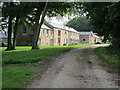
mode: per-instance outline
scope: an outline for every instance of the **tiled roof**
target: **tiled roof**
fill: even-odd
[[[89,32],[79,32],[81,36],[82,35],[86,35],[93,34],[93,32],[91,31]]]
[[[68,26],[64,26],[64,29],[72,32],[77,32],[78,33],[75,29],[67,27]]]
[[[80,35],[88,35],[92,34],[94,36],[92,37],[101,38],[98,36],[94,34],[97,34],[92,32],[92,31],[88,32],[80,32],[79,31]]]
[[[53,26],[54,27],[58,28],[69,31],[73,32],[77,32],[75,29],[67,27],[67,26],[62,25],[50,22],[49,24]]]
[[[41,28],[46,29],[50,29],[51,31],[51,28],[50,28],[44,24],[42,24]]]
[[[100,37],[94,34],[93,36],[97,38],[101,38]]]

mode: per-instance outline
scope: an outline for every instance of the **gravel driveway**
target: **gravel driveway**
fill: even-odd
[[[113,73],[110,69],[105,66],[98,60],[97,61],[93,55],[94,48],[101,46],[105,46],[104,44],[102,45],[93,45],[85,47],[77,48],[63,54],[62,54],[53,61],[51,67],[48,68],[44,74],[40,77],[38,77],[31,82],[27,87],[28,88],[118,88],[117,82],[118,80],[118,75],[117,73]]]

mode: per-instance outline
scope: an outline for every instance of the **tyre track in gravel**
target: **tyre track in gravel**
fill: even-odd
[[[101,46],[105,46],[103,45],[90,45],[92,46],[83,47],[74,49],[61,55],[54,60],[51,65],[41,77],[38,77],[31,82],[27,87],[28,88],[118,88],[117,82],[118,80],[118,75],[117,73],[113,73],[107,72],[111,69],[102,66],[100,61],[95,59],[95,58],[93,55],[94,48]]]

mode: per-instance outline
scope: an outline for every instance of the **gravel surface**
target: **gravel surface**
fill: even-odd
[[[100,45],[93,45],[85,47],[77,48],[65,53],[60,55],[52,61],[52,62],[48,69],[44,72],[42,76],[40,75],[42,74],[38,73],[37,77],[31,81],[31,83],[25,87],[29,88],[118,88],[118,75],[117,73],[113,73],[110,69],[103,65],[102,64],[98,59],[97,61],[93,55],[93,52],[94,48],[101,46],[105,46],[107,44],[104,44]]]

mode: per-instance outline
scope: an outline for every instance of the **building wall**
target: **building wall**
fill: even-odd
[[[88,39],[90,39],[90,43],[94,43],[101,42],[101,38],[97,36],[98,37],[91,35],[90,34],[90,38]]]
[[[80,35],[80,43],[90,43],[89,40],[89,35]]]
[[[38,44],[41,46],[53,46],[54,45],[53,40],[53,30],[43,29],[41,29],[41,32],[39,38]]]
[[[19,25],[17,32],[16,41],[16,45],[20,46],[24,45],[25,46],[32,45],[33,36],[33,32],[32,27],[29,26]],[[26,28],[26,32],[25,30]]]
[[[54,42],[54,46],[64,46],[62,45],[67,44],[68,35],[68,31],[56,28],[54,28],[54,38],[53,36],[54,40],[53,38]]]
[[[92,34],[88,34],[90,35],[80,35],[80,43],[92,43],[101,42],[101,38],[96,37]],[[85,39],[85,40],[84,41],[84,39]]]
[[[54,46],[61,46],[65,45],[78,44],[79,42],[79,33],[69,31],[60,29],[54,28]],[[60,31],[60,36],[59,34]]]
[[[61,30],[61,34],[62,32],[61,37],[61,46],[66,45],[68,45],[68,33],[70,33],[66,30]]]
[[[74,32],[69,32],[69,31],[57,28],[52,29],[54,30],[49,30],[48,29],[49,33],[48,37],[46,37],[46,30],[45,29],[43,30],[42,28],[41,32],[40,37],[39,37],[41,41],[41,44],[39,45],[44,46],[60,46],[72,44],[78,44],[79,42],[79,34]]]
[[[69,30],[68,35],[68,43],[69,45],[74,44],[79,44],[80,42],[80,40],[79,33],[74,32],[70,32]]]
[[[90,33],[89,38],[89,43],[95,43],[95,38],[92,33],[91,35]]]
[[[102,42],[101,38],[96,38],[96,42]]]
[[[69,31],[58,28],[53,28],[52,30],[50,29],[41,29],[41,30],[38,41],[38,45],[43,46],[60,46],[74,44],[78,44],[79,42],[79,33]],[[19,25],[17,35],[17,45],[32,45],[33,37],[33,32],[32,27],[28,26],[26,27],[23,25]],[[24,33],[24,29],[26,28],[26,33]]]
[[[62,43],[58,43],[58,33],[59,29],[61,31],[60,29],[55,28],[53,29],[54,35],[52,36],[54,36],[53,40],[54,42],[54,46],[58,46],[59,44],[62,45],[60,44]],[[61,37],[59,37],[60,41],[61,42]]]
[[[71,45],[72,43],[72,38],[71,35],[72,37],[72,32],[70,31],[68,31],[68,45]]]

